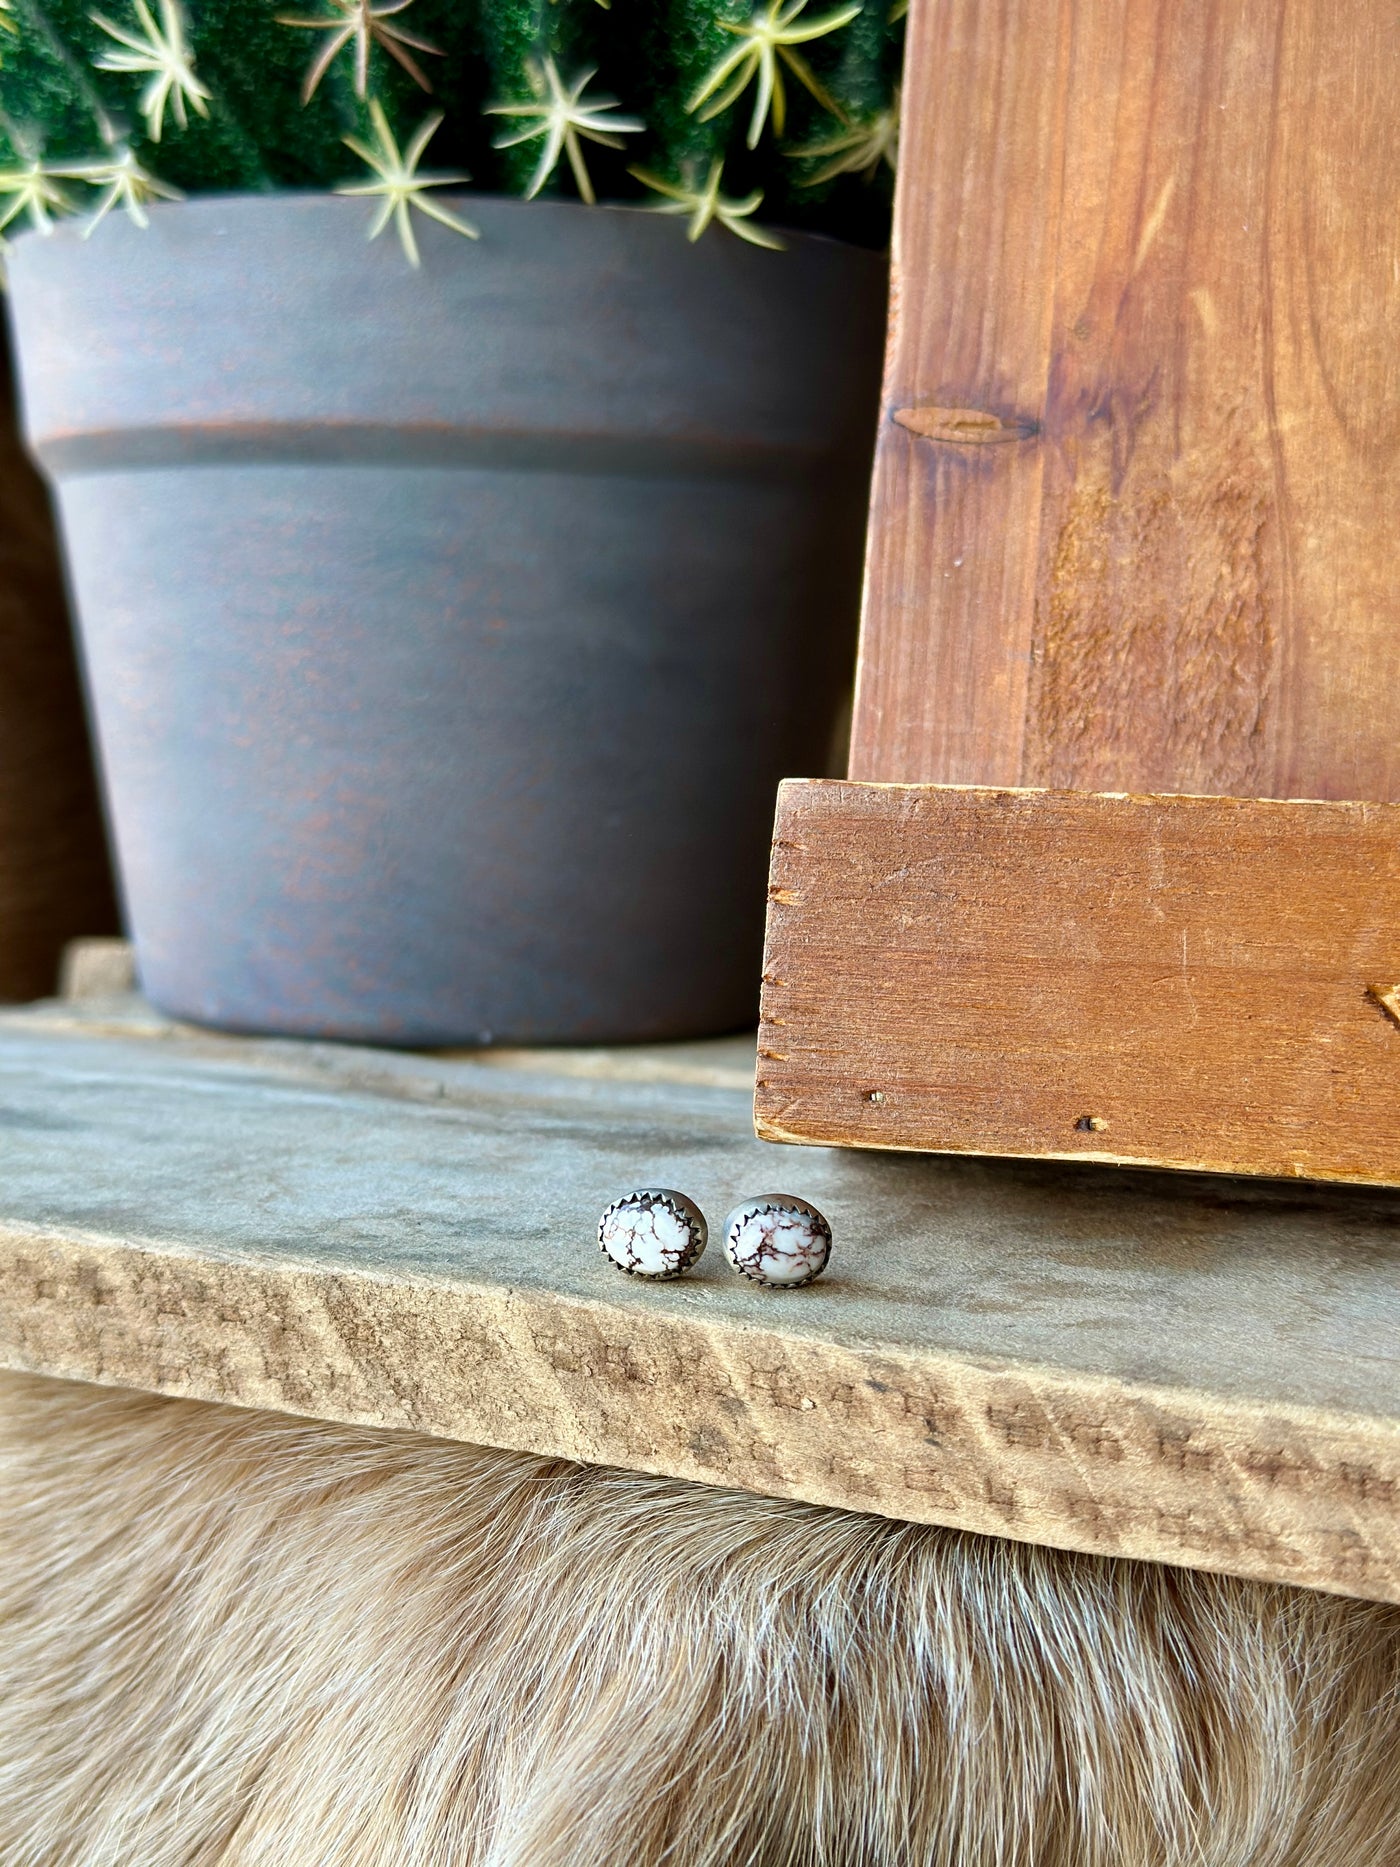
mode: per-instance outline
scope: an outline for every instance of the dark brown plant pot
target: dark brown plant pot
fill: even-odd
[[[62,947],[72,937],[116,931],[116,907],[48,492],[23,449],[15,423],[7,345],[0,338],[0,1001],[30,1000],[55,990]]]
[[[884,266],[874,255],[800,235],[779,255],[713,233],[691,246],[678,223],[636,210],[472,199],[479,244],[427,225],[421,274],[387,238],[367,245],[362,204],[326,198],[235,197],[158,208],[147,232],[114,217],[87,243],[71,228],[17,242],[10,274],[29,435],[58,492],[128,909],[144,987],[165,1011],[225,1027],[409,1044],[664,1038],[733,1029],[755,1016],[769,828],[778,778],[822,769],[831,717],[850,658],[883,326]]]

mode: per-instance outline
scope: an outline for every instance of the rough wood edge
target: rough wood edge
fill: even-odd
[[[773,1048],[786,1024],[779,995],[777,969],[790,970],[791,953],[802,940],[779,914],[799,904],[784,875],[786,852],[809,847],[790,840],[793,821],[807,798],[855,794],[888,805],[891,817],[906,803],[927,794],[974,799],[1058,797],[1087,803],[1145,807],[1197,807],[1254,813],[1318,812],[1358,820],[1363,826],[1379,815],[1400,823],[1400,804],[1378,804],[1354,800],[1221,797],[1203,793],[1067,792],[1046,786],[972,785],[875,780],[791,779],[779,786],[769,890],[770,907],[763,965],[757,1078],[754,1102],[754,1132],[760,1140],[794,1146],[835,1146],[875,1152],[924,1153],[957,1157],[1087,1163],[1122,1168],[1163,1170],[1220,1177],[1293,1178],[1313,1182],[1388,1190],[1400,1186],[1400,1171],[1383,1166],[1372,1173],[1314,1162],[1306,1166],[1255,1165],[1246,1160],[1213,1161],[1166,1147],[1132,1151],[1106,1146],[1056,1147],[1040,1140],[1022,1147],[966,1144],[925,1130],[905,1133],[877,1123],[864,1133],[848,1121],[817,1120],[808,1109],[796,1125],[779,1112],[793,1091],[790,1082],[777,1094],[765,1074],[765,1063],[788,1059]],[[1400,1026],[1400,986],[1369,983],[1364,990]]]
[[[150,1240],[0,1223],[0,1364],[56,1376],[498,1445],[1059,1546],[1400,1602],[1400,1423],[1304,1409],[1217,1402],[1117,1380],[872,1346],[848,1348],[729,1323],[676,1318],[527,1288],[394,1278],[291,1261],[211,1257]]]

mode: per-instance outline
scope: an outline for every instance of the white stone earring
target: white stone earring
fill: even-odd
[[[653,1280],[665,1280],[680,1276],[696,1263],[704,1251],[708,1237],[706,1221],[698,1206],[684,1194],[665,1188],[638,1189],[608,1205],[601,1217],[598,1229],[599,1248],[612,1264],[627,1274]]]
[[[724,1247],[729,1264],[746,1278],[772,1288],[795,1288],[810,1283],[824,1271],[830,1258],[832,1235],[830,1224],[814,1205],[794,1196],[774,1194],[751,1199],[734,1208],[726,1217]]]

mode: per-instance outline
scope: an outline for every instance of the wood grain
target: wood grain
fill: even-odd
[[[1400,225],[1394,181],[1400,170],[1400,11],[1364,0],[1221,0],[1070,0],[1053,7],[945,0],[912,8],[891,319],[850,772],[853,779],[1400,800],[1400,647],[1391,559],[1400,427]],[[995,419],[1016,445],[976,446],[941,416]]]
[[[1400,1025],[1392,1000],[1400,970],[1400,806],[797,782],[782,787],[773,862],[755,1117],[765,1139],[1131,1162],[1222,1172],[1400,1184]]]
[[[0,1364],[57,1375],[507,1446],[1033,1541],[1400,1600],[1400,1202],[1377,1193],[814,1149],[775,1158],[749,1131],[747,1091],[696,1083],[694,1046],[683,1047],[677,1080],[629,1080],[626,1051],[611,1079],[562,1076],[541,1056],[530,1070],[313,1045],[214,1038],[129,1014],[126,1038],[111,1000],[95,1016],[15,1013],[0,1018]],[[729,1275],[713,1245],[691,1278],[655,1286],[623,1278],[600,1258],[593,1229],[605,1201],[632,1184],[679,1184],[712,1215],[774,1180],[820,1204],[836,1231],[833,1268],[807,1291],[768,1293]]]

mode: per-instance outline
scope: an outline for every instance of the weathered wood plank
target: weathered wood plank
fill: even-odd
[[[625,1052],[612,1079],[421,1057],[188,1035],[152,1020],[141,1037],[93,1037],[52,1012],[0,1018],[0,1363],[61,1375],[494,1443],[1049,1543],[1400,1599],[1400,1203],[1375,1194],[816,1149],[776,1154],[751,1137],[746,1092],[697,1080],[693,1046],[670,1081],[653,1051],[647,1081],[629,1080]],[[815,1199],[834,1221],[838,1250],[830,1276],[801,1293],[769,1294],[729,1275],[713,1246],[693,1278],[657,1287],[627,1281],[604,1264],[592,1240],[597,1211],[619,1189],[656,1180],[682,1186],[717,1220],[734,1200],[775,1184]]]
[[[912,9],[888,353],[850,774],[854,779],[1400,800],[1400,737],[1393,728],[1400,667],[1392,559],[1400,379],[1397,316],[1400,12],[1365,0],[1229,0],[1206,9],[1183,0],[1082,0],[1010,10],[979,0],[942,0]],[[980,412],[1021,438],[1004,445],[918,412]]]
[[[759,1132],[768,1139],[1135,1163],[1212,1171],[1400,1184],[1400,1025],[1387,1003],[1400,973],[1400,806],[811,782],[783,786],[775,841],[756,1110]]]

